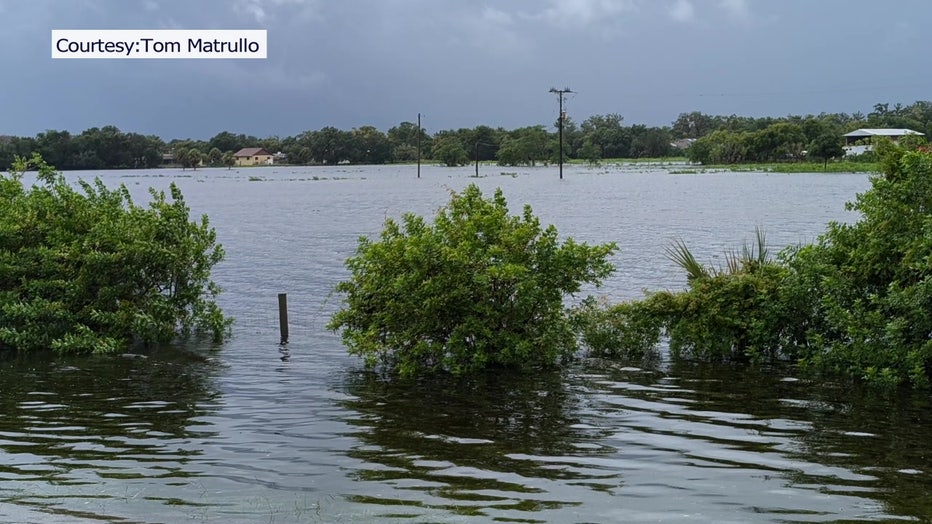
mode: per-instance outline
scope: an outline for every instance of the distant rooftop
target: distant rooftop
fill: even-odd
[[[924,133],[919,132],[909,129],[890,129],[868,128],[862,128],[846,134],[843,136],[856,138],[859,137],[884,136],[889,136],[898,137],[908,135],[915,135],[924,136]]]
[[[241,157],[247,157],[263,155],[272,155],[263,148],[244,148],[234,153],[234,157],[238,158]]]

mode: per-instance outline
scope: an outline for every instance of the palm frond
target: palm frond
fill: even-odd
[[[755,226],[756,245],[751,245],[746,242],[743,246],[742,261],[743,267],[749,270],[753,270],[761,267],[767,263],[770,256],[769,250],[766,244],[766,235],[759,226]]]
[[[700,278],[708,277],[709,273],[707,268],[697,261],[695,257],[682,239],[677,239],[672,246],[668,246],[665,250],[665,257],[686,271],[688,281]]]
[[[748,247],[745,243],[742,255],[739,257],[738,253],[733,248],[725,251],[725,262],[726,260],[724,271],[728,274],[735,274],[740,272],[746,261],[748,256]]]
[[[757,243],[757,260],[759,265],[763,265],[768,261],[770,253],[766,241],[766,236],[760,226],[755,226],[755,231]]]

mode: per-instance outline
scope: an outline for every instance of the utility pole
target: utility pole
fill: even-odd
[[[548,91],[557,94],[559,101],[559,126],[558,124],[559,132],[559,178],[563,180],[563,162],[564,156],[563,135],[563,131],[565,115],[563,109],[563,105],[564,95],[568,93],[574,93],[567,87],[562,89],[552,88]]]
[[[422,114],[418,113],[417,138],[417,178],[420,179],[421,155],[421,115]]]

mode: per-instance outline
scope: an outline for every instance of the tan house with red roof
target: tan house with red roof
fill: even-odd
[[[237,166],[273,165],[274,161],[274,156],[263,148],[244,148],[234,153],[234,158]]]

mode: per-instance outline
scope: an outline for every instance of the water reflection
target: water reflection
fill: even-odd
[[[874,478],[869,484],[871,496],[884,503],[891,514],[927,519],[932,518],[932,458],[927,447],[929,431],[932,426],[932,403],[927,392],[900,391],[896,392],[882,392],[848,385],[818,388],[801,402],[798,396],[780,399],[805,411],[812,421],[813,430],[800,438],[805,452],[828,464],[848,466]],[[839,491],[847,494],[853,490],[845,488]]]
[[[613,396],[603,399],[610,405],[641,413],[628,427],[652,437],[649,447],[669,449],[690,467],[743,471],[749,479],[765,480],[725,491],[731,503],[764,514],[792,516],[801,521],[868,521],[904,518],[928,519],[932,512],[932,456],[928,456],[925,435],[932,422],[932,403],[926,394],[895,392],[882,393],[852,384],[799,378],[793,368],[776,366],[763,368],[677,363],[662,372],[644,373],[614,370],[600,375],[600,388]],[[724,483],[728,475],[721,472],[707,476],[710,482]],[[757,499],[749,491],[760,488],[770,495]],[[689,475],[684,467],[679,474]]]
[[[137,355],[64,358],[47,355],[21,356],[4,355],[0,363],[0,469],[0,501],[38,509],[44,513],[107,520],[106,506],[114,500],[143,500],[164,503],[164,498],[151,485],[153,478],[166,485],[185,486],[199,473],[188,463],[202,453],[195,442],[212,434],[197,425],[193,418],[209,413],[218,394],[211,378],[219,365],[206,356],[167,348],[145,356]],[[187,504],[185,500],[174,499],[173,504]]]
[[[924,452],[922,428],[930,428],[929,399],[915,397],[900,404],[867,391],[798,379],[789,368],[772,367],[764,369],[682,364],[651,370],[589,360],[564,373],[548,373],[530,377],[490,374],[474,380],[427,379],[411,383],[390,382],[370,373],[353,373],[345,385],[351,399],[343,401],[356,443],[347,453],[362,463],[350,476],[372,488],[348,497],[350,501],[379,508],[381,517],[430,517],[451,513],[464,518],[574,522],[579,514],[596,521],[720,521],[867,522],[905,517],[926,518],[930,515],[930,459]]]
[[[355,398],[344,402],[344,407],[356,415],[347,421],[358,430],[353,433],[360,443],[347,453],[365,463],[364,467],[353,474],[360,480],[383,483],[395,489],[382,496],[354,496],[354,501],[384,504],[399,501],[423,508],[442,509],[465,515],[483,515],[507,510],[529,511],[577,505],[578,501],[562,498],[550,489],[554,482],[578,482],[600,489],[621,483],[618,470],[595,472],[592,467],[570,468],[526,461],[520,458],[529,454],[553,456],[589,456],[613,451],[597,443],[606,435],[603,431],[583,425],[575,414],[583,401],[576,392],[566,386],[565,376],[557,371],[528,377],[505,373],[493,373],[472,379],[427,379],[404,383],[388,381],[372,373],[360,373],[350,376],[345,389]]]

